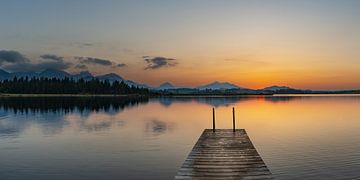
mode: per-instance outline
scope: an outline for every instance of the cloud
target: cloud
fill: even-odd
[[[7,70],[16,72],[19,71],[34,71],[36,72],[41,71],[47,69],[51,69],[64,70],[70,68],[73,64],[69,62],[59,61],[41,61],[43,62],[33,63],[28,63],[30,62],[22,63],[16,63],[3,66],[3,68]]]
[[[148,56],[144,56],[142,57],[147,64],[147,67],[146,65],[145,70],[150,69],[158,69],[164,67],[170,67],[175,66],[179,63],[175,62],[177,60],[173,58],[159,57],[161,56],[154,57]]]
[[[126,64],[122,63],[118,64],[117,63],[116,67],[123,67],[128,66]]]
[[[29,59],[28,59],[20,53],[16,51],[10,50],[9,51],[5,50],[0,50],[0,65],[3,65],[5,63],[22,63],[29,62]]]
[[[58,61],[64,61],[64,58],[63,57],[51,54],[46,54],[39,56],[44,59]]]
[[[85,48],[95,46],[95,44],[91,43],[76,43],[76,46],[80,48]]]
[[[110,60],[97,58],[91,57],[78,57],[78,56],[74,58],[80,61],[80,64],[100,65],[103,66],[110,66],[114,68],[119,68],[127,66],[126,64],[122,63],[120,63],[118,64]],[[82,67],[84,66],[80,66],[78,67]]]
[[[67,44],[67,45],[78,48],[86,48],[93,47],[97,45],[98,45],[98,43],[94,43],[82,42],[74,42]]]
[[[97,58],[89,57],[76,57],[74,58],[80,60],[80,63],[87,64],[101,65],[105,66],[109,66],[113,65],[113,62],[109,60]]]
[[[37,62],[33,62],[20,53],[16,51],[12,51],[0,50],[0,64],[1,68],[11,71],[41,71],[49,68],[63,70],[70,68],[73,64],[69,62],[65,62],[63,57],[58,56],[49,54],[41,55],[39,60]]]
[[[116,63],[110,60],[91,57],[74,57],[75,60],[79,60],[73,63],[68,61],[62,56],[51,54],[45,54],[41,55],[36,59],[29,59],[19,52],[15,51],[0,50],[0,68],[10,71],[14,72],[25,71],[32,71],[37,72],[42,71],[46,69],[66,70],[70,68],[74,68],[83,70],[87,69],[91,65],[100,65],[105,67],[114,68],[122,68],[128,66],[123,63]]]
[[[80,45],[85,46],[93,46],[93,44],[91,43],[83,43]]]

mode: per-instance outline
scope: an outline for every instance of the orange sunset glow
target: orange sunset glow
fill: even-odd
[[[38,65],[44,62],[38,57],[44,54],[56,55],[63,58],[64,62],[70,62],[70,66],[51,66],[72,73],[87,70],[96,75],[112,72],[134,81],[154,86],[166,82],[170,82],[178,86],[193,87],[216,81],[233,83],[241,87],[256,89],[274,85],[281,85],[304,89],[325,90],[360,89],[360,67],[359,58],[360,26],[358,22],[360,15],[357,8],[358,1],[335,2],[285,1],[213,1],[205,3],[201,1],[193,2],[183,1],[161,4],[155,1],[139,3],[103,2],[91,2],[80,5],[74,2],[43,3],[37,2],[32,6],[32,11],[21,12],[26,2],[11,4],[3,11],[0,18],[3,22],[0,49],[16,51],[26,58],[28,62],[39,66],[27,65],[19,67],[13,65],[14,61],[5,61],[0,64],[2,69],[12,72],[33,70],[40,71],[47,66]],[[96,63],[78,65],[79,57],[87,57],[110,61],[114,66]],[[40,21],[36,21],[40,9],[45,11]],[[74,19],[70,15],[82,11]],[[165,58],[159,61],[151,61],[158,57]],[[92,14],[94,10],[107,13]],[[29,22],[33,22],[31,28],[27,27]],[[145,62],[145,57],[154,59]],[[70,6],[75,8],[64,8]]]
[[[335,180],[360,179],[360,0],[0,0],[0,180],[21,180],[25,179],[48,180],[123,180],[218,179]]]

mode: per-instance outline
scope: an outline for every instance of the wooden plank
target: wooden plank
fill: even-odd
[[[212,129],[205,129],[197,142],[179,170],[175,179],[273,179],[273,176],[256,150],[244,129],[238,129],[233,132],[233,129],[217,129],[214,133]]]

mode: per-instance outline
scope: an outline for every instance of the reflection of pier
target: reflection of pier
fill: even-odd
[[[180,169],[174,179],[272,179],[272,175],[250,140],[245,130],[243,129],[235,129],[235,119],[234,108],[233,111],[233,129],[215,129],[215,118],[213,118],[213,129],[205,129]],[[214,109],[213,114],[214,116]]]

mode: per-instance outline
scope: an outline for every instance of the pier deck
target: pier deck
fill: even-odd
[[[214,133],[212,129],[205,129],[180,169],[174,179],[273,179],[271,173],[256,150],[244,129],[237,129],[234,133],[232,129],[217,129]]]

